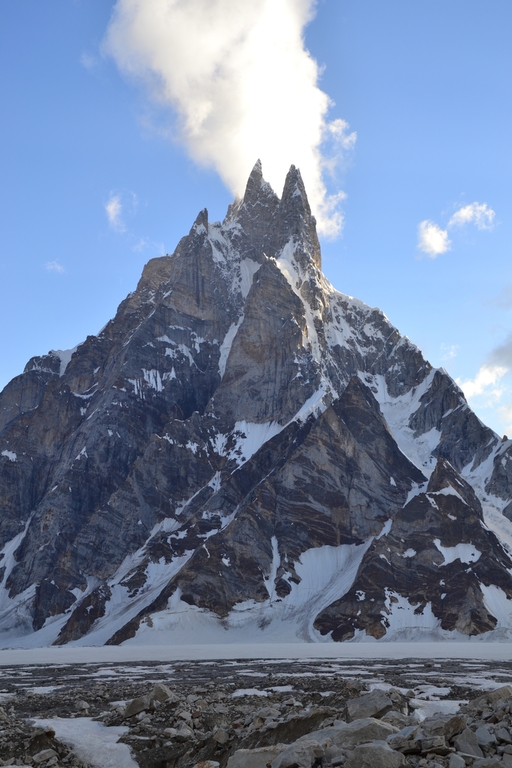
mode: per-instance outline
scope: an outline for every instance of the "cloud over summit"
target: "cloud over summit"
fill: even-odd
[[[319,66],[304,46],[303,29],[314,16],[316,0],[254,0],[248,4],[235,0],[117,0],[104,44],[123,73],[143,80],[158,100],[173,107],[179,118],[179,138],[193,159],[202,166],[214,167],[233,194],[241,194],[256,158],[261,158],[267,179],[279,194],[289,165],[294,164],[300,168],[321,233],[335,236],[342,227],[342,216],[337,206],[344,193],[328,195],[324,177],[333,170],[334,160],[353,146],[355,134],[348,134],[348,126],[343,120],[327,121],[330,98],[318,86]]]

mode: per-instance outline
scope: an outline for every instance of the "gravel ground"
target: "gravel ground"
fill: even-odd
[[[235,749],[259,747],[262,731],[270,724],[274,733],[271,739],[287,743],[320,726],[342,717],[348,700],[375,688],[396,689],[409,699],[412,707],[427,715],[437,710],[454,713],[459,703],[473,698],[482,692],[512,683],[512,662],[456,660],[247,660],[221,661],[146,662],[12,665],[0,667],[0,765],[101,766],[101,759],[91,762],[86,754],[59,740],[52,729],[45,728],[44,721],[57,718],[76,719],[77,728],[87,718],[108,726],[124,726],[121,742],[130,746],[135,763],[145,768],[165,768],[194,765],[201,759],[211,759],[224,766]],[[172,695],[163,694],[127,717],[126,703],[152,694],[162,684]]]

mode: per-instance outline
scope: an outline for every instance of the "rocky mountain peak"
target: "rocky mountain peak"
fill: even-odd
[[[316,220],[312,214],[302,177],[299,169],[292,165],[287,174],[279,207],[276,213],[276,221],[273,236],[273,250],[276,254],[291,240],[295,245],[295,259],[307,270],[310,260],[319,271],[321,267],[321,253],[316,228]]]
[[[172,254],[148,261],[137,287],[102,331],[70,351],[32,358],[25,370],[0,393],[0,633],[8,644],[144,642],[156,626],[166,642],[194,642],[197,634],[222,643],[231,632],[239,638],[321,640],[446,638],[493,632],[512,637],[512,563],[506,549],[512,542],[512,523],[505,517],[512,503],[512,443],[502,442],[476,418],[448,373],[434,369],[381,312],[335,290],[322,274],[316,227],[299,170],[291,166],[280,200],[265,180],[259,161],[251,172],[244,197],[231,206],[224,222],[210,222],[205,208]]]
[[[203,208],[198,214],[194,223],[193,227],[197,232],[200,228],[204,228],[206,232],[208,228],[208,212],[207,208]]]
[[[452,494],[459,497],[471,508],[481,512],[481,505],[476,495],[474,490],[469,483],[465,481],[445,457],[438,457],[434,471],[430,477],[427,488],[427,493],[435,494],[442,493]]]

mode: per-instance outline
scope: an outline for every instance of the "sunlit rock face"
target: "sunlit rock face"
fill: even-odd
[[[319,242],[300,172],[291,167],[280,199],[267,183],[257,162],[243,199],[232,204],[223,223],[210,223],[204,209],[174,253],[148,262],[137,287],[98,336],[89,337],[71,353],[53,352],[33,360],[0,394],[0,642],[10,644],[154,642],[220,642],[229,638],[256,640],[452,639],[480,634],[505,639],[512,630],[512,582],[508,543],[512,538],[512,442],[502,441],[471,412],[460,390],[444,370],[435,370],[381,312],[335,290],[322,274]]]

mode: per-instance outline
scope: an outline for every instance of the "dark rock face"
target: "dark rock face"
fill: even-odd
[[[475,635],[495,628],[497,620],[486,607],[482,586],[499,585],[508,599],[512,599],[512,561],[500,546],[494,534],[483,526],[481,506],[472,488],[460,478],[446,460],[440,458],[425,492],[414,497],[398,513],[388,534],[373,542],[364,557],[357,576],[349,592],[317,616],[315,626],[324,634],[331,631],[335,640],[347,640],[354,636],[355,630],[362,630],[378,639],[384,636],[394,618],[399,612],[420,618],[430,609],[439,620],[442,630],[457,630],[466,635]]]
[[[418,350],[380,312],[334,290],[321,273],[320,247],[300,173],[292,166],[280,200],[264,180],[259,162],[250,176],[244,198],[231,206],[224,222],[211,224],[204,209],[172,255],[149,261],[136,288],[98,336],[89,337],[70,354],[54,352],[32,360],[0,395],[0,631],[13,638],[40,631],[41,642],[120,642],[158,623],[174,635],[182,613],[190,624],[204,616],[218,629],[246,628],[250,636],[273,625],[304,639],[351,639],[361,632],[379,639],[408,631],[473,634],[512,628],[510,559],[498,537],[506,535],[512,497],[512,441],[501,441],[473,415],[459,389],[443,370],[434,371]]]

